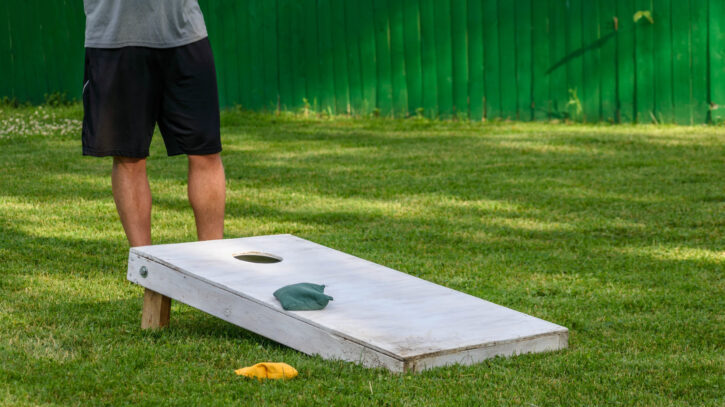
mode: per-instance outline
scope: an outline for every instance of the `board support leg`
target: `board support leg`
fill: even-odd
[[[171,299],[147,288],[145,289],[143,307],[141,326],[142,329],[156,329],[164,327],[169,325]]]

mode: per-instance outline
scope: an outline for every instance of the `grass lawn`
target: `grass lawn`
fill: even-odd
[[[179,303],[173,303],[171,328],[151,333],[139,330],[143,290],[124,280],[128,248],[110,193],[110,160],[80,156],[80,106],[60,108],[0,108],[0,402],[4,405],[355,405],[426,406],[690,405],[723,406],[725,395],[725,129],[714,127],[677,127],[438,122],[425,120],[325,119],[224,112],[222,130],[228,191],[226,237],[290,233],[568,327],[571,347],[562,352],[495,359],[470,367],[455,366],[402,375],[307,356]],[[195,240],[193,217],[186,198],[186,158],[166,158],[160,136],[155,138],[148,167],[154,196],[153,233],[155,244]],[[301,376],[289,382],[258,382],[237,377],[232,370],[262,361],[284,361],[298,368]]]

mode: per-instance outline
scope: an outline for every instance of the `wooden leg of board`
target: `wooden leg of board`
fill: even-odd
[[[141,328],[144,329],[152,329],[163,328],[169,324],[171,299],[156,292],[145,288]]]

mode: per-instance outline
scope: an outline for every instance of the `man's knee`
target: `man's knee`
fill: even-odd
[[[113,159],[113,163],[114,169],[129,173],[141,172],[145,172],[146,168],[146,158],[125,157],[115,156]]]
[[[221,156],[218,152],[214,154],[202,155],[188,155],[188,158],[190,167],[201,169],[203,170],[208,169],[217,169],[222,167],[222,163]]]

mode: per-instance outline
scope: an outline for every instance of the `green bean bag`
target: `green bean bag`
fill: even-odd
[[[274,295],[285,310],[301,311],[314,310],[320,310],[326,307],[329,301],[334,299],[330,296],[324,294],[325,285],[320,285],[309,283],[299,283],[297,284],[289,285],[281,288],[275,291]]]

